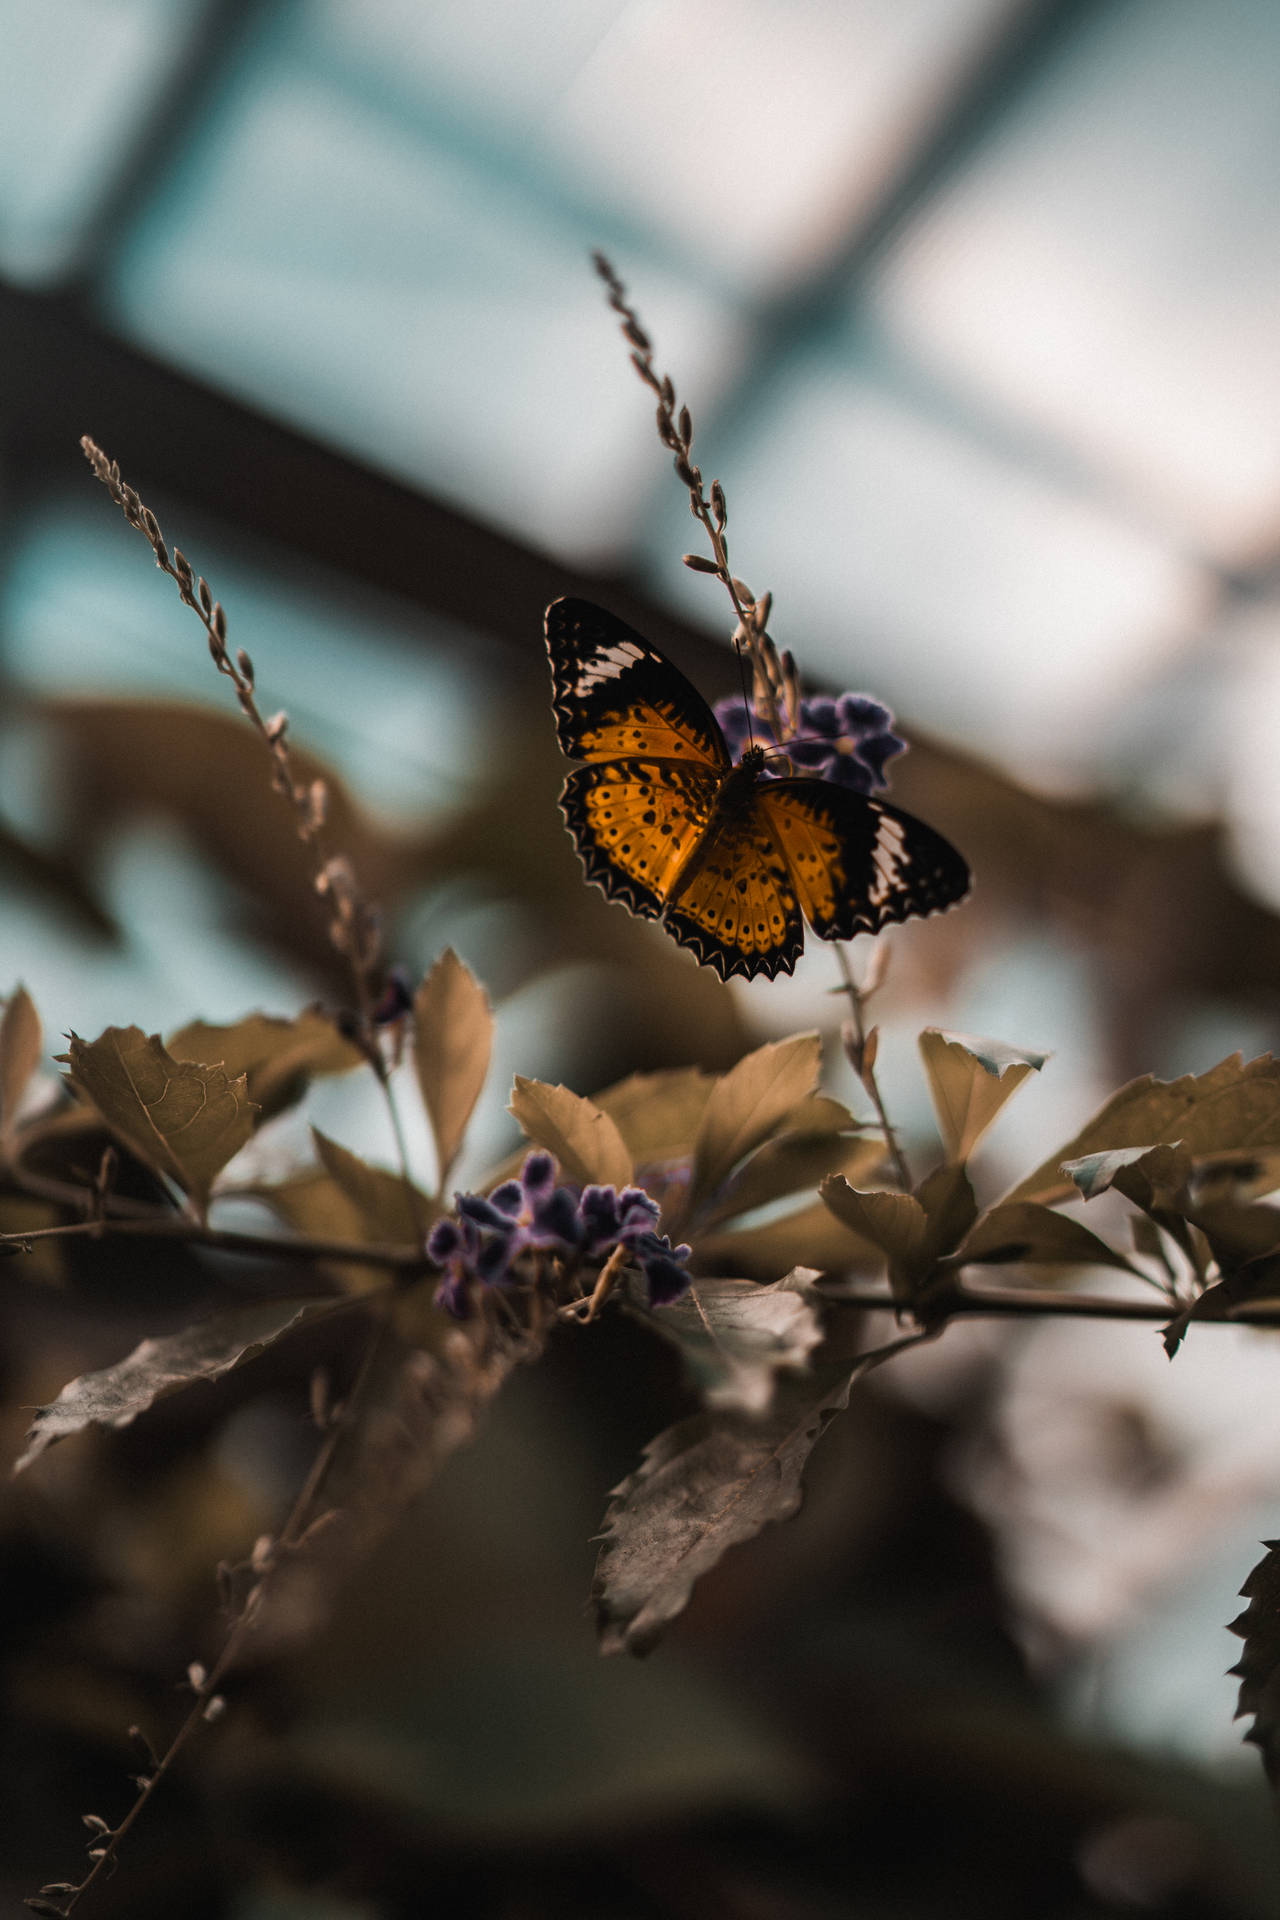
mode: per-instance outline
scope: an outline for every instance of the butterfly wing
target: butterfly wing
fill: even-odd
[[[721,978],[790,975],[803,946],[803,923],[800,906],[775,836],[754,804],[717,820],[681,880],[664,915],[664,925],[679,943],[692,949],[700,963],[711,966]]]
[[[720,782],[716,771],[695,761],[685,764],[628,759],[622,762],[591,764],[569,774],[560,803],[588,878],[610,898],[619,900],[644,917],[659,917],[675,876],[708,828]]]
[[[585,600],[566,598],[553,602],[545,612],[546,638],[553,679],[553,703],[559,744],[567,756],[592,762],[612,762],[634,758],[657,758],[690,763],[719,772],[729,769],[730,758],[721,730],[705,700],[677,668],[629,626],[603,608]]]
[[[780,849],[805,917],[821,939],[847,939],[860,932],[876,933],[886,924],[936,912],[958,901],[968,891],[971,877],[967,863],[951,844],[925,823],[879,800],[819,779],[761,780],[754,798]]]

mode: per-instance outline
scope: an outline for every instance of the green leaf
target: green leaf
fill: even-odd
[[[593,1590],[603,1652],[647,1653],[688,1603],[695,1583],[733,1546],[751,1538],[765,1525],[791,1517],[801,1504],[801,1478],[810,1453],[831,1418],[846,1406],[855,1379],[919,1337],[910,1336],[862,1357],[851,1370],[846,1362],[815,1375],[781,1381],[769,1411],[759,1419],[740,1412],[700,1413],[662,1432],[646,1448],[641,1466],[614,1490],[605,1519]]]
[[[822,1060],[818,1034],[806,1033],[764,1046],[752,1052],[716,1082],[706,1106],[695,1143],[689,1205],[690,1214],[729,1177],[738,1163],[781,1128],[791,1112],[815,1090]]]
[[[530,1139],[553,1154],[567,1178],[587,1184],[626,1186],[633,1180],[633,1161],[616,1122],[591,1101],[560,1085],[553,1086],[516,1075],[509,1110]]]
[[[333,1307],[332,1300],[307,1298],[258,1302],[213,1317],[171,1335],[142,1341],[125,1359],[107,1368],[81,1375],[64,1386],[53,1404],[39,1408],[27,1436],[27,1448],[14,1466],[15,1474],[27,1468],[49,1445],[92,1424],[122,1429],[157,1400],[200,1380],[214,1380],[270,1346],[305,1317]]]
[[[945,1148],[950,1159],[964,1161],[1012,1094],[1033,1071],[1040,1071],[1049,1055],[1020,1050],[999,1043],[926,1028],[918,1039]]]
[[[695,1281],[689,1293],[670,1305],[646,1311],[641,1315],[652,1329],[678,1346],[687,1368],[708,1406],[737,1408],[750,1413],[762,1413],[771,1401],[778,1369],[804,1369],[823,1334],[808,1294],[814,1273],[798,1268],[769,1286],[738,1279],[703,1279]]]
[[[414,1055],[415,1069],[436,1144],[438,1173],[437,1188],[442,1194],[488,1072],[490,1062],[494,1022],[485,990],[451,949],[446,949],[419,987],[414,1002]]]
[[[19,985],[5,1003],[3,1015],[0,1019],[0,1134],[7,1138],[12,1135],[20,1102],[42,1054],[43,1038],[40,1019],[25,987]]]
[[[1128,1258],[1074,1218],[1033,1202],[1010,1202],[996,1206],[978,1220],[955,1255],[959,1263],[1000,1263],[1103,1265],[1138,1273]]]
[[[271,1117],[300,1100],[310,1076],[348,1072],[364,1063],[364,1055],[338,1032],[331,1017],[318,1008],[309,1008],[295,1018],[278,1018],[257,1012],[227,1026],[193,1021],[168,1038],[167,1050],[175,1060],[222,1066],[232,1080],[245,1075],[249,1099],[261,1108],[263,1118]]]
[[[1204,1074],[1163,1082],[1146,1075],[1117,1091],[1074,1138],[1013,1189],[1008,1200],[1036,1199],[1048,1204],[1071,1196],[1071,1179],[1060,1171],[1064,1162],[1120,1149],[1146,1148],[1152,1143],[1181,1143],[1190,1157],[1258,1148],[1280,1147],[1280,1065],[1268,1055],[1245,1064],[1237,1053]]]
[[[147,1164],[176,1183],[192,1199],[201,1217],[206,1213],[211,1187],[218,1173],[251,1138],[260,1113],[249,1099],[244,1075],[232,1080],[221,1067],[174,1060],[156,1035],[146,1036],[137,1027],[109,1028],[91,1044],[72,1034],[68,1058],[71,1081],[98,1111],[109,1130]]]
[[[1244,1738],[1260,1749],[1267,1776],[1275,1793],[1280,1794],[1280,1541],[1265,1541],[1266,1554],[1249,1575],[1240,1592],[1250,1603],[1228,1628],[1245,1642],[1240,1659],[1230,1672],[1241,1680],[1235,1717],[1254,1716]]]
[[[320,1161],[329,1177],[350,1202],[360,1227],[354,1238],[397,1245],[419,1245],[438,1209],[402,1175],[372,1165],[313,1127],[312,1135]]]

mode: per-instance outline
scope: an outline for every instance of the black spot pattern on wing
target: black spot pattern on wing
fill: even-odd
[[[602,762],[634,757],[667,758],[727,771],[731,760],[720,729],[707,703],[680,671],[630,627],[604,609],[584,600],[565,598],[552,603],[546,614],[546,636],[553,681],[553,707],[560,747],[571,758]]]
[[[968,891],[971,877],[967,863],[949,842],[920,820],[881,801],[817,779],[789,779],[759,784],[756,800],[772,827],[791,874],[804,915],[821,939],[847,939],[859,932],[876,932],[887,924],[929,914],[952,905]]]
[[[659,917],[674,874],[707,830],[719,781],[715,772],[696,763],[686,766],[638,761],[584,766],[569,776],[560,803],[589,880],[639,915]]]

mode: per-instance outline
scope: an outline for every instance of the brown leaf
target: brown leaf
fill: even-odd
[[[310,1076],[347,1072],[363,1064],[365,1056],[338,1032],[331,1017],[318,1008],[310,1008],[293,1018],[279,1018],[257,1012],[226,1026],[193,1021],[168,1038],[167,1050],[175,1060],[222,1066],[231,1078],[246,1077],[249,1098],[260,1107],[264,1118],[271,1117],[301,1097]]]
[[[644,1311],[641,1316],[657,1334],[675,1343],[706,1404],[760,1415],[770,1403],[779,1369],[803,1370],[823,1335],[819,1319],[808,1297],[814,1272],[797,1267],[776,1282],[763,1286],[747,1280],[720,1278],[696,1280],[688,1293],[669,1305]]]
[[[437,1191],[442,1194],[488,1072],[494,1025],[487,994],[452,949],[446,949],[423,981],[415,995],[413,1053],[417,1077],[434,1136],[437,1155]]]
[[[245,1076],[231,1080],[223,1069],[173,1059],[156,1035],[148,1037],[137,1027],[109,1028],[93,1043],[72,1035],[68,1059],[71,1082],[93,1104],[111,1132],[147,1164],[176,1183],[190,1197],[203,1218],[214,1178],[253,1134],[260,1112],[248,1099]]]
[[[682,1068],[660,1072],[634,1074],[595,1096],[595,1104],[615,1121],[637,1168],[648,1162],[664,1162],[690,1154],[708,1101],[716,1083],[715,1077],[696,1068]]]
[[[863,1357],[851,1368],[845,1362],[814,1376],[783,1380],[768,1414],[756,1419],[740,1412],[699,1414],[666,1430],[647,1446],[641,1466],[614,1490],[606,1515],[593,1588],[602,1652],[648,1652],[689,1601],[696,1580],[711,1569],[730,1547],[752,1538],[765,1525],[791,1517],[801,1504],[801,1477],[811,1451],[831,1418],[845,1406],[856,1378],[920,1337],[908,1336]]]
[[[7,1137],[12,1134],[21,1099],[41,1057],[43,1042],[41,1022],[26,988],[19,985],[6,1001],[0,1023],[0,1133]]]
[[[840,1273],[852,1268],[864,1269],[879,1265],[880,1251],[870,1240],[851,1231],[820,1200],[757,1225],[735,1230],[715,1230],[699,1233],[694,1244],[697,1271],[747,1275],[762,1281],[776,1280],[797,1264],[823,1272]]]
[[[926,1028],[918,1038],[947,1155],[954,1160],[964,1161],[1008,1099],[1031,1073],[1042,1068],[1048,1055],[1017,1050],[1002,1044]]]
[[[763,1143],[748,1159],[717,1200],[700,1218],[699,1229],[712,1227],[794,1193],[817,1190],[822,1179],[837,1173],[849,1180],[870,1176],[886,1155],[881,1139],[866,1136],[855,1138],[833,1132],[825,1134],[787,1134]]]
[[[689,1209],[692,1214],[704,1198],[716,1191],[746,1155],[778,1131],[794,1109],[816,1090],[821,1061],[820,1042],[817,1033],[806,1033],[763,1046],[751,1053],[717,1081],[706,1106],[695,1143]]]
[[[1280,1065],[1268,1054],[1246,1064],[1237,1053],[1200,1076],[1187,1075],[1168,1083],[1144,1075],[1118,1091],[1071,1140],[1012,1190],[1007,1200],[1038,1200],[1047,1204],[1071,1196],[1072,1180],[1061,1171],[1063,1163],[1095,1154],[1162,1143],[1181,1143],[1190,1156],[1280,1145]]]
[[[981,1217],[958,1249],[956,1261],[995,1264],[1017,1262],[1035,1264],[1107,1265],[1131,1272],[1138,1272],[1124,1254],[1115,1249],[1074,1218],[1030,1201],[1000,1204]]]
[[[313,1127],[312,1135],[321,1164],[330,1178],[351,1203],[360,1226],[356,1238],[396,1245],[419,1245],[438,1209],[402,1175],[372,1165]]]
[[[1259,1748],[1273,1792],[1280,1793],[1280,1541],[1266,1541],[1266,1555],[1250,1573],[1240,1593],[1250,1601],[1247,1608],[1230,1625],[1229,1630],[1245,1642],[1240,1659],[1230,1672],[1241,1680],[1236,1717],[1251,1713],[1253,1720],[1244,1738]]]
[[[587,1184],[626,1186],[633,1180],[633,1161],[616,1122],[596,1104],[562,1086],[553,1086],[516,1075],[509,1110],[531,1140],[554,1155],[567,1178]]]
[[[163,1338],[143,1340],[125,1359],[107,1368],[81,1375],[64,1386],[54,1402],[39,1409],[27,1436],[27,1448],[15,1464],[14,1473],[24,1470],[51,1444],[90,1425],[125,1427],[157,1400],[195,1382],[217,1378],[269,1346],[304,1317],[333,1307],[332,1300],[305,1299],[262,1301],[221,1314]]]

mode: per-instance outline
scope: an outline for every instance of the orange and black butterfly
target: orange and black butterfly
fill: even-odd
[[[803,946],[803,920],[823,939],[842,939],[947,907],[969,890],[969,867],[956,850],[929,826],[884,802],[822,778],[768,776],[764,748],[752,745],[734,765],[720,725],[702,696],[660,652],[611,613],[587,601],[565,598],[547,608],[546,629],[558,739],[566,756],[586,762],[567,778],[560,804],[590,881],[640,915],[660,919],[670,934],[722,977],[790,974]]]

